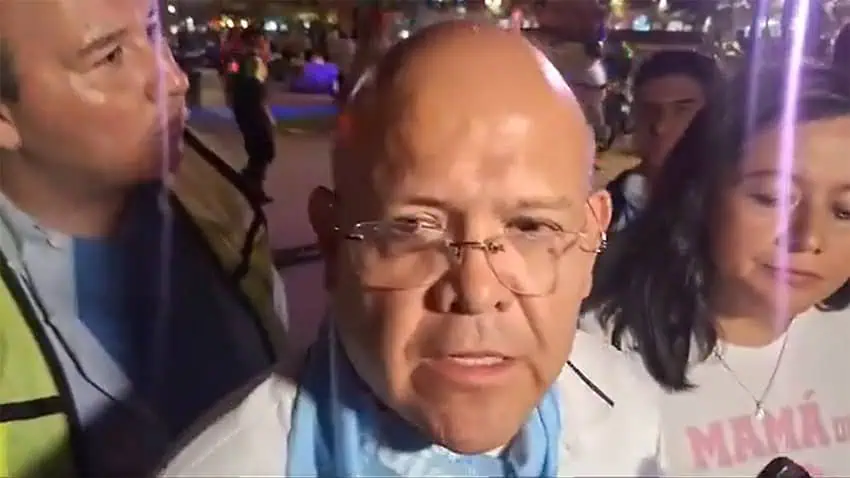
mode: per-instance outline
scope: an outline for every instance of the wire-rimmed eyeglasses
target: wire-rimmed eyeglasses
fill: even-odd
[[[415,221],[389,220],[356,223],[344,237],[348,253],[363,285],[371,288],[406,289],[421,287],[434,282],[452,267],[459,265],[470,251],[480,251],[484,253],[488,266],[500,283],[516,294],[537,296],[549,294],[557,287],[559,259],[584,235],[579,231],[567,231],[551,227],[536,227],[529,229],[512,230],[482,241],[456,241],[450,238],[447,230],[437,225]]]

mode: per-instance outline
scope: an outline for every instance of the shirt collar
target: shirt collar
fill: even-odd
[[[0,193],[0,250],[4,255],[13,269],[18,272],[23,271],[22,245],[29,243],[45,243],[54,248],[66,248],[71,240],[69,236],[49,229],[40,225],[35,219],[21,210],[4,194]]]

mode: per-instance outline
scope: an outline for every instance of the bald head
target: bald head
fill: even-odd
[[[433,25],[387,52],[371,78],[352,98],[340,129],[334,166],[336,193],[318,187],[311,198],[309,215],[326,258],[325,264],[339,336],[357,372],[381,400],[444,446],[462,453],[476,453],[500,447],[511,440],[560,371],[570,350],[575,322],[579,302],[587,293],[596,250],[608,221],[610,206],[605,191],[589,194],[590,165],[595,146],[577,102],[553,67],[518,34],[466,22]],[[453,350],[503,351],[517,362],[503,383],[466,387],[432,368]],[[457,260],[448,260],[444,240],[457,245]]]
[[[348,181],[362,187],[365,183],[379,189],[391,188],[394,181],[416,163],[451,175],[465,167],[466,172],[488,170],[492,167],[524,164],[545,173],[573,179],[574,188],[586,184],[594,147],[587,125],[578,104],[562,78],[542,54],[519,35],[490,26],[457,21],[430,26],[391,49],[354,94],[347,107],[336,150],[334,168],[336,185],[344,194]]]

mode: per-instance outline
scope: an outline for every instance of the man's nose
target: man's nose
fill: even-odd
[[[478,247],[462,247],[457,250],[458,256],[454,271],[449,273],[454,276],[452,282],[454,295],[451,305],[451,311],[456,314],[467,315],[478,315],[490,312],[505,310],[513,298],[513,294],[499,281],[491,267],[485,250]]]
[[[189,85],[187,76],[178,66],[173,56],[171,51],[163,41],[159,48],[155,47],[154,63],[151,69],[151,75],[146,86],[146,94],[151,101],[157,101],[162,99],[179,97],[182,98],[186,95]],[[160,98],[161,94],[165,98]]]
[[[801,203],[794,208],[789,218],[789,224],[787,230],[788,252],[799,253],[805,252],[814,253],[820,253],[824,247],[825,231],[827,219],[822,217],[824,214],[819,214],[811,206],[806,203]]]

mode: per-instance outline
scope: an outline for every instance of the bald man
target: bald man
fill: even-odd
[[[326,281],[332,304],[324,328],[291,381],[277,373],[239,396],[169,464],[161,476],[549,476],[653,476],[657,429],[652,384],[636,377],[615,350],[575,331],[579,304],[588,292],[596,253],[602,249],[611,207],[607,192],[589,189],[594,144],[575,99],[553,66],[517,34],[459,21],[431,26],[391,49],[348,102],[334,151],[334,189],[317,187],[310,200],[310,217],[326,257]]]

